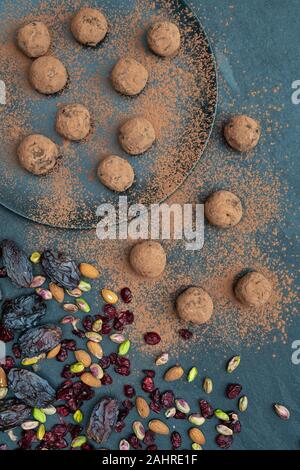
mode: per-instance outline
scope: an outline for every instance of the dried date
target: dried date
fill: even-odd
[[[97,403],[92,412],[88,426],[87,431],[87,436],[92,440],[99,444],[104,442],[108,439],[112,432],[115,425],[116,425],[119,412],[119,408],[117,400],[109,397],[104,397]]]
[[[27,405],[21,401],[16,399],[8,399],[6,400],[0,401],[0,431],[7,431],[14,428],[19,426],[31,416],[31,411],[32,411],[31,407]]]
[[[29,330],[24,333],[20,336],[18,344],[23,357],[34,357],[43,353],[46,353],[53,349],[60,343],[62,336],[62,330],[58,326],[52,325],[42,325]]]
[[[5,327],[11,331],[20,330],[22,331],[37,326],[40,322],[40,321],[46,313],[47,309],[45,302],[37,295],[20,296],[13,300],[6,300],[2,307],[2,322]]]
[[[9,387],[16,397],[21,400],[27,405],[33,407],[45,407],[52,403],[55,399],[56,393],[55,391],[46,380],[42,378],[38,375],[26,369],[12,368],[8,374],[8,381]]]
[[[64,288],[71,290],[79,286],[80,280],[80,273],[78,268],[75,262],[64,255],[64,254],[55,252],[50,250],[47,250],[43,253],[41,262],[44,270],[47,275],[51,280],[51,281]]]
[[[13,241],[7,240],[3,240],[1,244],[3,263],[6,270],[7,275],[17,287],[30,287],[33,278],[33,274],[32,265],[29,260],[27,256]]]

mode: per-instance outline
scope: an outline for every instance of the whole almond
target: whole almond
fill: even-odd
[[[97,359],[101,359],[103,356],[103,352],[102,348],[99,343],[96,343],[92,341],[88,341],[87,343],[87,347],[92,355],[96,357]]]
[[[5,372],[3,368],[1,366],[0,368],[0,388],[6,388],[7,386],[7,377]]]
[[[90,373],[88,372],[86,372],[82,374],[80,378],[82,382],[89,386],[93,388],[100,388],[102,385],[101,381],[94,376]]]
[[[80,272],[84,277],[92,279],[96,279],[99,278],[100,274],[98,270],[92,265],[87,263],[81,263],[79,267]]]
[[[57,346],[47,353],[47,359],[52,359],[56,357],[60,351],[61,347],[61,344],[58,344]]]
[[[77,361],[82,363],[86,369],[87,368],[91,366],[92,360],[90,356],[86,351],[82,350],[76,350],[74,354]]]
[[[205,444],[206,440],[204,435],[200,429],[196,428],[191,428],[188,433],[191,440],[193,442],[202,446],[203,445]]]
[[[149,428],[152,432],[163,435],[168,435],[170,431],[169,432],[169,427],[163,422],[159,420],[155,419],[155,420],[150,421],[148,425]]]
[[[148,417],[150,413],[150,409],[148,404],[144,398],[139,396],[136,399],[136,406],[139,416],[145,419],[148,418]]]
[[[60,287],[54,283],[50,283],[49,285],[49,289],[52,294],[53,297],[58,303],[62,303],[64,301],[64,297],[65,293],[64,294],[64,289]]]
[[[167,371],[164,376],[164,380],[169,382],[178,380],[183,376],[184,372],[183,368],[180,366],[174,366]]]

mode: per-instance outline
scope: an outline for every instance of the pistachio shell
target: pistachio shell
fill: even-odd
[[[195,414],[191,414],[188,419],[190,423],[195,424],[193,425],[199,426],[203,425],[206,420],[205,419],[200,413],[193,413]]]
[[[51,416],[55,414],[56,412],[56,408],[52,405],[50,405],[46,408],[41,408],[41,411],[45,413],[48,417],[48,415]]]
[[[239,405],[238,403],[239,409],[241,412],[245,412],[247,410],[248,406],[248,400],[247,396],[242,396],[239,400]]]
[[[230,436],[233,435],[233,431],[231,429],[224,425],[217,425],[216,428],[217,432],[222,435],[226,436]]]
[[[32,430],[38,428],[40,424],[39,421],[35,421],[31,420],[33,421],[26,421],[21,424],[21,428],[26,431],[27,430]]]
[[[213,383],[211,379],[207,377],[207,378],[204,379],[203,386],[203,390],[208,394],[212,393],[213,389]]]
[[[289,420],[290,416],[290,411],[284,406],[280,404],[275,404],[274,407],[276,413],[281,419],[285,420]]]

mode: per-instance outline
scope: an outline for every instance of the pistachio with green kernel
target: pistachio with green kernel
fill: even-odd
[[[213,383],[211,379],[207,377],[206,377],[203,382],[203,389],[205,393],[210,394],[212,393],[213,389]]]
[[[198,369],[196,367],[193,367],[193,369],[192,367],[188,373],[188,374],[187,378],[188,382],[193,382],[196,378],[198,374]]]
[[[169,360],[169,355],[168,353],[164,353],[162,354],[158,357],[157,358],[155,362],[156,365],[159,366],[167,364]]]
[[[53,296],[50,290],[44,289],[39,287],[35,289],[36,294],[40,296],[43,300],[47,301],[52,300]]]
[[[83,292],[89,292],[92,288],[91,284],[89,282],[85,281],[81,281],[78,286],[79,289]]]
[[[278,404],[274,404],[274,408],[277,415],[283,420],[289,420],[290,416],[290,412],[284,405]]]
[[[34,409],[33,407],[33,411],[32,413],[35,420],[38,421],[43,424],[46,423],[47,418],[45,413],[42,410],[35,407]]]
[[[92,325],[92,330],[93,332],[97,332],[97,333],[101,332],[103,323],[104,322],[100,319],[96,320]]]
[[[206,420],[205,419],[200,413],[193,413],[195,414],[191,414],[188,419],[190,423],[191,423],[197,426],[200,426],[204,424]]]
[[[47,415],[51,416],[55,414],[56,413],[56,409],[53,405],[49,405],[49,406],[45,408],[41,408],[41,411],[45,413]]]
[[[229,415],[222,410],[220,409],[216,409],[214,412],[215,415],[219,420],[224,421],[230,421],[230,419]]]
[[[247,410],[248,406],[248,397],[246,396],[242,396],[239,400],[238,406],[240,411],[243,412],[245,412]]]
[[[82,291],[78,288],[76,288],[72,290],[68,290],[66,291],[69,296],[73,297],[78,298],[82,296]]]
[[[192,447],[192,450],[197,450],[195,451],[200,450],[198,451],[203,450],[200,444],[194,443],[193,443],[191,447]]]
[[[34,264],[38,264],[40,261],[41,257],[41,253],[37,252],[33,252],[30,257],[30,261]]]
[[[29,430],[33,430],[39,427],[40,425],[41,424],[37,421],[33,421],[34,420],[30,421],[26,421],[21,424],[21,428],[26,431]]]
[[[24,358],[21,362],[22,365],[25,366],[31,366],[36,364],[41,360],[45,358],[47,356],[44,354],[39,354],[41,355],[30,358]]]
[[[104,371],[103,370],[99,364],[94,363],[90,365],[90,370],[93,376],[100,380],[102,379],[104,375]]]
[[[89,305],[86,300],[81,297],[75,299],[76,304],[79,309],[80,310],[85,313],[89,313],[91,309]]]
[[[113,334],[110,336],[110,340],[115,343],[117,344],[121,344],[124,343],[125,339],[125,337],[121,334]]]
[[[130,445],[128,441],[124,439],[122,439],[119,444],[119,449],[123,451],[128,451],[130,449]]]
[[[237,368],[239,365],[241,360],[241,356],[237,355],[238,356],[234,356],[228,363],[227,368],[227,372],[230,373],[234,372]]]
[[[233,431],[229,427],[220,424],[216,426],[216,429],[218,433],[225,436],[229,436],[233,435]]]
[[[188,414],[190,411],[190,407],[188,403],[183,399],[179,399],[175,400],[176,409],[183,413],[186,414]]]
[[[84,436],[77,436],[71,443],[71,447],[73,448],[77,448],[82,446],[83,445],[87,442],[87,438]]]
[[[173,418],[176,414],[176,409],[177,408],[173,407],[168,409],[165,411],[165,417],[168,419]]]
[[[74,421],[79,424],[80,423],[83,421],[83,414],[81,410],[79,409],[74,412],[73,417]]]
[[[77,305],[70,303],[66,303],[63,305],[63,309],[67,312],[72,313],[77,313],[79,309],[78,309]],[[71,321],[67,323],[72,323]],[[67,318],[66,316],[65,318]]]
[[[8,388],[6,387],[0,387],[0,400],[4,399],[7,396],[8,392]]]
[[[40,441],[42,441],[45,435],[46,431],[44,424],[40,424],[38,429],[37,432],[37,439]]]
[[[70,372],[74,374],[80,373],[84,371],[85,367],[83,363],[82,362],[78,362],[73,364],[70,366]]]
[[[46,279],[44,276],[35,276],[32,281],[30,285],[30,288],[39,288],[45,283]]]
[[[142,440],[145,438],[145,429],[142,423],[138,421],[135,421],[132,426],[135,436],[136,434],[137,439]]]
[[[119,348],[118,353],[120,356],[125,356],[129,351],[131,344],[130,340],[126,340],[121,344],[120,344]]]
[[[100,343],[101,342],[103,338],[102,337],[99,333],[91,331],[85,333],[85,337],[91,341],[96,343]]]

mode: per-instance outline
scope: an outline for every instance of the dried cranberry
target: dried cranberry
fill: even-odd
[[[157,445],[153,444],[153,445],[148,446],[146,450],[150,452],[154,451],[153,452],[157,451],[158,448]]]
[[[115,353],[111,353],[109,356],[111,364],[116,364],[118,357],[119,356]]]
[[[112,329],[112,327],[108,324],[103,324],[102,327],[101,332],[103,335],[107,335],[111,333]]]
[[[86,443],[81,446],[81,450],[85,451],[89,451],[93,450],[92,446],[89,444]]]
[[[129,325],[133,323],[134,321],[134,316],[133,312],[129,311],[121,312],[117,318],[117,321],[121,323],[123,325]]]
[[[143,372],[146,376],[153,378],[154,378],[156,374],[155,371],[146,369],[144,369]]]
[[[21,351],[19,345],[15,343],[12,347],[12,351],[16,359],[22,358],[21,357]]]
[[[121,356],[117,356],[116,363],[118,366],[123,367],[130,368],[131,364],[129,359],[125,357]]]
[[[140,449],[141,447],[141,445],[137,437],[133,434],[132,434],[128,437],[128,441],[132,448],[135,449]]]
[[[27,431],[23,431],[22,436],[19,442],[18,443],[19,447],[24,450],[28,450],[31,449],[32,444],[36,439],[36,434],[33,430],[29,430]]]
[[[88,331],[92,331],[93,324],[93,320],[92,316],[88,315],[86,315],[82,321],[82,326]]]
[[[0,324],[0,340],[4,342],[5,343],[7,343],[13,340],[14,338],[14,336],[12,332],[6,328],[5,328],[3,324]]]
[[[240,394],[242,390],[242,386],[239,384],[229,384],[226,389],[226,395],[228,399],[233,399],[237,398]]]
[[[109,357],[107,356],[102,357],[99,361],[99,365],[100,365],[102,369],[106,369],[110,367],[111,363],[111,361]]]
[[[226,427],[227,425],[233,432],[234,433],[240,433],[241,431],[241,424],[239,420],[235,420],[237,421],[233,421],[229,423],[226,423]]]
[[[169,390],[170,391],[165,391],[161,396],[161,403],[164,408],[168,409],[173,407],[175,402],[175,398],[173,392]]]
[[[130,398],[134,397],[136,393],[135,389],[131,385],[127,384],[125,385],[124,386],[124,395],[129,398]]]
[[[156,387],[150,395],[151,400],[156,403],[160,404],[161,400],[161,394],[159,389],[157,388]]]
[[[175,450],[179,448],[180,448],[181,444],[182,444],[182,440],[181,436],[178,432],[174,431],[171,435],[171,443],[174,451]]]
[[[78,407],[78,401],[74,398],[70,398],[67,402],[68,408],[73,412],[77,411]]]
[[[126,287],[122,289],[120,293],[122,301],[127,304],[130,303],[132,300],[132,294],[131,290],[127,287]]]
[[[219,434],[216,438],[216,442],[219,447],[223,449],[227,449],[230,448],[233,442],[233,437],[231,436],[227,436],[221,435]]]
[[[132,401],[130,400],[124,400],[122,403],[122,405],[125,409],[130,410],[134,407],[134,405]]]
[[[151,345],[156,345],[160,343],[161,339],[161,338],[158,333],[154,332],[148,332],[144,335],[144,339],[146,343],[146,344]]]
[[[113,327],[116,331],[121,332],[124,330],[124,325],[121,321],[120,322],[118,318],[115,318],[114,322],[113,323]]]
[[[202,416],[206,419],[211,419],[214,415],[214,411],[211,405],[205,400],[200,400],[199,405],[200,405],[200,409]]]
[[[113,383],[113,379],[112,378],[109,374],[105,373],[104,374],[101,380],[102,385],[109,385]]]
[[[5,360],[2,366],[6,374],[15,366],[15,362],[13,358],[10,356],[6,356]]]
[[[121,433],[126,426],[126,424],[123,419],[123,421],[118,421],[115,426],[114,429],[116,433]]]
[[[64,339],[61,343],[61,347],[70,351],[76,351],[77,347],[75,340],[71,339]]]
[[[61,416],[65,417],[69,415],[70,414],[70,410],[65,406],[57,406],[56,409],[57,413]]]
[[[65,424],[57,424],[52,427],[51,432],[54,438],[59,438],[64,437],[67,433],[69,429],[67,425]]]
[[[155,433],[154,433],[148,429],[145,433],[145,436],[143,441],[145,445],[149,446],[155,443]]]
[[[59,439],[61,440],[56,440],[54,444],[54,448],[58,450],[63,449],[68,447],[68,445],[65,439]]]
[[[155,387],[153,379],[149,377],[145,377],[142,381],[142,388],[145,392],[150,393],[154,391]]]
[[[7,277],[7,271],[5,267],[1,267],[0,270],[0,278],[4,278]]]
[[[85,332],[83,330],[75,329],[77,330],[73,329],[72,332],[74,335],[82,339],[85,338]]]
[[[186,341],[190,340],[193,336],[193,334],[190,330],[186,329],[180,329],[178,332],[178,333],[181,337],[183,339]]]
[[[117,312],[116,308],[113,305],[107,304],[103,306],[103,311],[109,319],[113,319],[116,316]]]
[[[77,424],[72,424],[71,422],[68,426],[68,430],[72,438],[73,439],[74,439],[82,433],[83,428]]]
[[[130,410],[125,408],[122,408],[124,409],[119,410],[118,416],[118,420],[120,421],[124,421],[128,415]]]
[[[124,366],[115,366],[114,370],[115,370],[116,373],[122,376],[129,376],[131,372],[129,368]]]
[[[159,414],[161,411],[161,405],[159,403],[152,401],[150,403],[150,409],[156,413]]]
[[[61,373],[61,377],[62,377],[66,379],[70,379],[74,377],[74,375],[70,370],[70,365],[65,365]]]
[[[175,419],[184,420],[187,418],[187,415],[182,412],[178,410],[177,410],[174,416]]]
[[[56,355],[56,360],[59,362],[64,362],[66,361],[68,357],[68,353],[67,349],[63,348],[61,348],[57,356]]]

